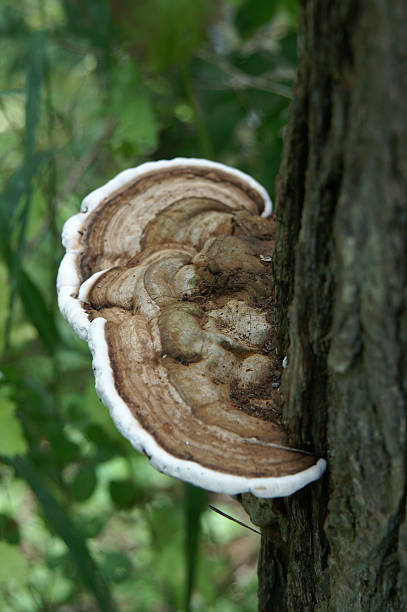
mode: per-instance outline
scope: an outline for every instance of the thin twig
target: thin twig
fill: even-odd
[[[238,520],[227,514],[215,507],[209,504],[208,507],[212,510],[224,517],[248,529],[261,536],[261,532]]]
[[[223,58],[213,56],[205,52],[201,52],[198,56],[208,62],[213,64],[224,73],[226,79],[220,79],[215,83],[205,85],[205,90],[222,90],[226,89],[239,90],[253,89],[273,93],[289,99],[293,97],[291,86],[287,85],[275,79],[272,75],[273,73],[269,72],[259,76],[250,75],[236,68],[230,62]]]

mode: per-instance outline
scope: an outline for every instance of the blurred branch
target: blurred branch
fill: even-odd
[[[101,135],[94,144],[78,162],[73,167],[70,173],[58,191],[56,198],[56,210],[58,209],[58,205],[63,201],[65,194],[75,190],[86,171],[90,168],[97,158],[105,143],[112,134],[116,125],[117,121],[110,117],[107,121],[104,129]],[[49,219],[47,219],[33,238],[27,244],[24,253],[24,258],[27,258],[37,247],[45,237],[50,227]]]
[[[117,123],[117,121],[111,117],[109,117],[102,133],[100,137],[96,140],[94,144],[72,169],[70,173],[60,189],[57,198],[59,201],[63,198],[65,193],[69,192],[75,189],[79,183],[84,173],[90,168],[97,158],[106,141],[109,139],[112,134]]]
[[[239,70],[226,60],[217,56],[215,57],[208,53],[204,52],[200,54],[201,59],[213,64],[225,73],[225,79],[217,83],[205,83],[205,90],[223,90],[227,89],[236,90],[241,90],[254,89],[269,92],[290,99],[292,98],[292,88],[289,86],[276,81],[270,77],[270,72],[260,76],[253,76]]]

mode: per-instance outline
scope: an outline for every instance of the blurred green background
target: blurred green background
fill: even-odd
[[[286,121],[296,58],[296,3],[288,0],[1,0],[0,111],[1,202],[0,207],[0,484],[0,610],[5,611],[90,611],[169,612],[183,610],[227,612],[256,611],[256,565],[259,537],[208,510],[209,502],[242,519],[242,508],[230,498],[205,493],[157,473],[116,431],[95,393],[88,348],[78,340],[56,310],[55,278],[62,251],[60,233],[64,220],[79,210],[81,198],[122,170],[148,160],[184,156],[205,157],[233,165],[251,174],[272,192],[281,154],[281,131]]]

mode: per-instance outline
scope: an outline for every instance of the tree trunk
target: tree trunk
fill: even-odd
[[[302,2],[299,11],[299,70],[279,178],[276,212],[280,224],[274,263],[277,287],[277,328],[281,357],[288,354],[288,367],[284,373],[285,418],[292,443],[327,458],[329,468],[323,479],[289,498],[264,502],[243,495],[243,501],[255,522],[264,524],[259,569],[259,609],[307,611],[405,610],[407,605],[406,434],[407,378],[407,5],[406,0],[311,0]]]

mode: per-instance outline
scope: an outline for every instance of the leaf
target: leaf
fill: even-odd
[[[96,393],[94,384],[93,382],[88,385],[83,396],[85,413],[90,417],[91,421],[106,428],[110,431],[112,429],[112,421],[108,410],[102,403]]]
[[[109,577],[112,582],[119,583],[123,581],[131,575],[132,565],[127,556],[122,553],[113,551],[105,552],[101,562],[105,574]]]
[[[13,582],[24,579],[28,571],[28,563],[20,551],[16,546],[11,545],[6,542],[0,541],[0,557],[1,561],[0,566],[0,583],[6,583]]]
[[[56,533],[67,544],[72,561],[76,567],[79,576],[93,594],[100,610],[104,612],[115,612],[117,609],[114,603],[108,586],[98,566],[90,553],[85,540],[79,530],[72,521],[60,503],[49,489],[41,475],[28,459],[21,457],[16,457],[12,459],[5,459],[5,462],[12,466],[19,477],[25,480],[32,490],[40,504],[45,517]]]
[[[239,9],[236,16],[236,24],[243,37],[248,37],[254,33],[257,29],[265,24],[273,18],[278,11],[283,11],[295,19],[297,9],[295,0],[268,0],[268,3],[263,0],[246,0]]]
[[[97,479],[94,464],[87,464],[80,468],[76,474],[74,479],[70,486],[70,492],[75,501],[82,502],[88,499],[94,491],[97,485]]]
[[[0,453],[9,456],[25,453],[27,449],[27,443],[24,437],[21,425],[15,414],[16,406],[14,402],[8,398],[0,396]]]
[[[29,170],[24,163],[9,177],[0,196],[0,249],[3,257],[7,257],[7,252],[6,248],[9,244],[12,227],[12,220],[18,205],[21,199],[27,192],[30,183],[45,162],[51,158],[52,153],[49,151],[42,151],[34,154],[31,159]]]
[[[14,39],[18,36],[27,32],[28,28],[21,10],[19,10],[18,4],[4,3],[6,6],[3,5],[0,17],[0,35],[3,37],[13,37]]]
[[[57,330],[53,314],[48,307],[40,291],[24,269],[20,269],[18,284],[18,291],[24,306],[27,316],[36,329],[45,348],[52,356],[55,353],[56,349],[60,347],[63,343]]]
[[[127,42],[131,41],[142,49],[141,53],[147,56],[150,68],[157,72],[171,65],[178,69],[181,64],[185,64],[194,52],[206,39],[208,28],[218,8],[218,3],[214,0],[139,0],[135,2],[131,0],[115,0],[115,17],[120,25]]]
[[[264,0],[247,0],[239,9],[236,16],[236,23],[242,36],[250,36],[254,31],[272,18],[275,13],[279,3],[275,0],[269,0],[268,2],[264,2]]]
[[[0,513],[0,540],[4,540],[10,544],[18,544],[21,538],[19,526],[12,516],[5,513]]]
[[[127,509],[131,508],[136,504],[145,501],[146,496],[143,490],[135,486],[133,482],[129,479],[122,480],[112,480],[109,484],[109,489],[112,500],[116,507],[123,509]]]
[[[75,34],[88,39],[93,45],[99,49],[102,54],[111,55],[111,44],[110,39],[112,32],[111,14],[108,0],[88,0],[79,3],[77,0],[63,0],[62,7],[66,14],[66,18],[68,23],[68,31]],[[107,58],[102,58],[107,62]]]
[[[24,192],[20,195],[24,196],[24,203],[18,221],[18,233],[17,244],[13,253],[10,247],[9,241],[6,240],[7,247],[4,248],[10,273],[10,293],[8,318],[6,326],[6,346],[8,345],[14,312],[14,306],[20,280],[23,253],[25,244],[28,220],[32,197],[32,182],[34,178],[36,169],[36,161],[35,150],[37,129],[40,117],[41,105],[41,91],[45,73],[46,57],[46,33],[35,29],[28,38],[26,53],[26,68],[25,91],[26,95],[25,112],[24,159],[23,169],[24,181],[20,183],[20,190],[24,183]]]
[[[152,103],[150,92],[144,84],[142,79],[134,64],[129,62],[120,66],[116,72],[112,100],[112,111],[118,122],[110,142],[112,147],[130,155],[137,155],[149,153],[157,147],[159,126],[156,119]]]
[[[186,567],[185,590],[185,611],[189,612],[191,608],[191,598],[195,582],[198,557],[199,551],[200,519],[202,511],[206,502],[206,492],[188,483],[184,483],[184,506],[186,521],[186,528],[185,537],[186,541],[185,558]]]

